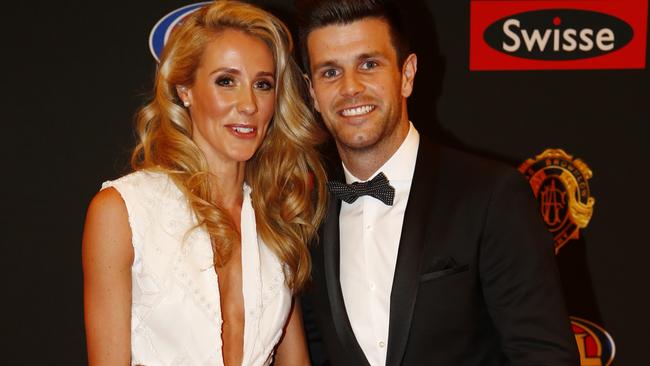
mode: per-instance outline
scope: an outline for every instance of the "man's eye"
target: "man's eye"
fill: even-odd
[[[361,64],[361,68],[365,70],[373,69],[374,68],[378,66],[378,64],[376,61],[368,60],[369,61],[365,61]]]
[[[265,90],[272,90],[274,87],[273,83],[270,81],[266,80],[262,80],[255,83],[255,87],[256,89]]]
[[[228,77],[221,77],[216,80],[216,84],[223,87],[229,87],[234,86],[234,81],[232,78]]]
[[[338,75],[338,71],[335,69],[327,69],[322,73],[323,77],[328,78],[332,78]]]

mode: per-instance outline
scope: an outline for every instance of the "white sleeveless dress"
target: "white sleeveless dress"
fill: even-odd
[[[132,294],[131,335],[132,365],[159,366],[206,366],[223,365],[221,331],[222,323],[217,275],[213,267],[213,254],[209,237],[203,228],[191,229],[197,222],[183,194],[165,173],[139,171],[103,184],[102,189],[113,187],[120,193],[127,207],[135,255],[132,270]],[[290,310],[291,294],[285,283],[281,263],[257,235],[255,217],[250,197],[250,188],[244,184],[244,199],[241,212],[241,230],[242,280],[245,316],[243,366],[267,365],[271,364],[274,348],[280,338]]]

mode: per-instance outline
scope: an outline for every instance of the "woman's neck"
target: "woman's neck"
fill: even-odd
[[[212,164],[209,168],[211,179],[211,186],[214,193],[214,199],[218,205],[228,211],[241,208],[243,200],[243,193],[242,189],[245,175],[245,162],[233,162],[226,164]]]

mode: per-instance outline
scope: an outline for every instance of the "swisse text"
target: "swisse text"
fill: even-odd
[[[614,42],[615,38],[614,33],[611,29],[607,28],[599,29],[594,37],[594,30],[589,28],[578,30],[572,28],[568,28],[563,30],[557,29],[546,29],[542,34],[539,29],[535,29],[530,33],[525,29],[520,29],[520,21],[516,19],[508,19],[503,26],[503,32],[512,42],[510,43],[502,42],[502,49],[508,52],[516,52],[520,48],[522,38],[525,44],[526,48],[530,53],[536,48],[540,51],[545,51],[548,44],[552,44],[552,50],[557,51],[561,50],[570,52],[579,49],[582,51],[591,51],[594,46],[594,39],[597,48],[602,51],[610,51],[614,49]]]
[[[594,57],[614,51],[623,47],[631,41],[633,36],[633,30],[627,23],[615,17],[601,13],[583,10],[557,9],[549,9],[516,14],[502,19],[490,25],[484,32],[484,39],[489,46],[501,52],[519,57],[543,60],[568,60]]]

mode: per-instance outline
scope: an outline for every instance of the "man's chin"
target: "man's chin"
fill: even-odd
[[[337,144],[349,151],[356,151],[361,152],[369,150],[376,146],[379,138],[375,136],[371,136],[364,134],[356,134],[352,136],[341,136],[336,138]]]

